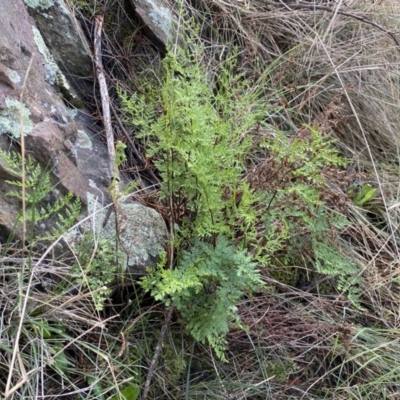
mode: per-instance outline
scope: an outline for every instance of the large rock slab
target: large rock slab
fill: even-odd
[[[93,71],[90,47],[85,35],[79,23],[72,12],[67,5],[64,0],[24,0],[30,15],[34,18],[36,25],[53,60],[62,73],[73,86],[81,93],[90,95],[93,90],[91,78],[93,78]]]
[[[54,25],[47,31],[45,40],[22,0],[1,0],[2,22],[0,26],[0,148],[5,151],[19,151],[21,135],[24,135],[26,152],[42,165],[42,170],[52,170],[53,183],[57,183],[57,188],[52,191],[48,201],[53,202],[68,191],[80,198],[85,207],[82,218],[91,213],[90,207],[94,200],[103,206],[110,202],[108,191],[111,179],[108,170],[108,155],[106,145],[98,134],[101,130],[89,116],[89,112],[84,109],[78,110],[72,107],[67,107],[59,85],[69,84],[67,77],[61,77],[63,65],[69,70],[86,74],[91,68],[91,59],[85,56],[85,47],[78,32],[75,37],[79,41],[64,46],[59,34],[54,40],[52,36],[57,31],[64,32],[64,36],[69,36],[62,26],[57,26],[71,19],[64,20],[67,14],[65,2],[58,0],[30,0],[31,13],[41,21],[44,12],[48,13],[46,21]],[[154,266],[159,252],[163,250],[163,241],[166,236],[166,228],[162,218],[159,214],[140,204],[128,202],[121,204],[121,215],[129,215],[124,231],[119,232],[126,245],[130,272],[141,275],[147,266]],[[21,205],[18,199],[5,195],[12,189],[6,181],[15,178],[0,156],[0,240],[13,230],[17,237],[21,235],[21,229],[15,224],[21,209]],[[74,61],[69,55],[68,47],[73,48],[78,56]],[[46,44],[51,42],[53,47],[62,47],[57,54]],[[40,229],[51,229],[51,220],[46,227],[42,223]],[[41,12],[32,12],[35,2]],[[56,8],[59,7],[59,19],[56,18]]]

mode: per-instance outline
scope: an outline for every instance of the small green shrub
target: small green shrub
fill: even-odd
[[[164,183],[161,192],[161,199],[167,199],[177,207],[184,205],[186,212],[183,219],[176,218],[175,245],[179,250],[176,270],[165,269],[165,265],[143,280],[143,286],[168,305],[172,303],[178,308],[188,330],[197,340],[210,343],[221,357],[229,322],[236,319],[235,303],[246,291],[263,287],[255,267],[245,250],[238,250],[234,244],[236,229],[255,232],[256,214],[254,207],[258,197],[250,192],[249,185],[243,179],[244,161],[251,148],[251,137],[242,134],[254,126],[261,114],[252,109],[254,93],[245,93],[246,82],[240,77],[233,78],[234,56],[223,65],[218,93],[214,95],[207,81],[204,68],[199,64],[196,54],[194,60],[182,51],[178,51],[178,57],[169,52],[164,60],[164,79],[157,98],[148,99],[135,93],[130,99],[120,92],[123,105],[132,117],[132,123],[143,129],[142,137],[148,140],[148,157],[152,157]]]
[[[316,272],[335,277],[338,290],[346,293],[357,306],[361,281],[358,268],[339,251],[338,237],[340,232],[350,224],[349,220],[343,215],[327,207],[322,199],[321,194],[325,191],[322,170],[328,166],[340,166],[346,164],[334,149],[334,141],[324,136],[314,127],[304,127],[307,133],[302,137],[288,138],[278,131],[274,141],[267,140],[261,145],[268,149],[271,161],[269,175],[274,177],[268,181],[267,188],[271,188],[271,192],[267,195],[268,209],[263,215],[265,226],[280,226],[281,231],[286,231],[286,244],[283,248],[285,253],[284,258],[287,264],[299,264],[298,255],[310,253],[310,258],[307,263],[312,262]]]
[[[321,171],[326,165],[339,165],[344,163],[333,148],[333,142],[312,127],[301,128],[308,133],[302,137],[289,138],[279,131],[274,138],[258,141],[258,148],[270,156],[270,166],[264,178],[260,172],[258,184],[253,184],[251,179],[246,180],[246,161],[255,150],[253,143],[257,137],[256,125],[263,125],[267,110],[257,90],[267,83],[265,79],[252,89],[244,77],[235,73],[236,53],[219,65],[218,78],[215,87],[208,83],[206,69],[201,65],[202,49],[190,53],[177,49],[167,54],[163,62],[164,74],[161,78],[159,90],[145,90],[152,96],[133,94],[129,99],[124,93],[120,93],[122,104],[133,125],[141,129],[139,135],[146,144],[147,154],[159,171],[163,182],[160,198],[169,204],[174,230],[175,268],[170,270],[171,260],[166,259],[142,281],[143,287],[151,292],[154,297],[176,307],[188,331],[200,342],[208,342],[221,358],[230,322],[237,322],[236,303],[244,294],[264,287],[256,266],[268,268],[275,253],[286,250],[288,259],[293,255],[305,232],[319,272],[324,273],[328,271],[341,279],[341,288],[348,290],[350,285],[348,270],[339,266],[321,263],[326,242],[320,238],[331,229],[332,213],[324,207],[320,195],[323,182]],[[183,218],[177,212],[183,208]]]
[[[251,147],[251,138],[243,135],[262,116],[251,110],[251,93],[238,100],[234,100],[246,83],[229,80],[229,71],[224,71],[218,95],[214,96],[207,81],[204,69],[196,62],[181,67],[185,61],[176,57],[169,53],[163,61],[165,75],[159,98],[147,100],[144,96],[135,94],[129,99],[121,93],[123,104],[132,117],[132,124],[143,128],[141,136],[149,140],[147,156],[153,158],[164,184],[161,190],[161,199],[173,197],[174,203],[178,204],[182,198],[187,212],[195,217],[181,223],[181,237],[199,236],[204,237],[221,233],[232,236],[231,221],[236,218],[254,219],[253,202],[238,205],[238,196],[248,191],[247,183],[243,180],[244,160]],[[181,57],[186,58],[182,51]]]
[[[236,303],[249,289],[261,288],[263,283],[256,268],[257,264],[251,261],[251,257],[244,251],[238,251],[225,236],[219,236],[214,245],[196,240],[189,251],[182,251],[178,268],[171,270],[166,268],[161,264],[156,272],[143,280],[143,286],[146,290],[150,290],[155,299],[164,301],[168,306],[173,303],[182,316],[187,328],[195,339],[202,343],[209,343],[220,357],[223,358],[223,350],[226,343],[224,338],[229,330],[229,322],[237,320]]]

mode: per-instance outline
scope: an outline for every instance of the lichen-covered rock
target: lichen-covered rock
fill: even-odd
[[[167,237],[167,232],[165,223],[161,215],[154,210],[139,203],[135,202],[119,202],[117,205],[117,218],[115,218],[115,210],[113,209],[109,215],[105,209],[101,210],[101,205],[92,198],[89,202],[93,217],[85,222],[85,231],[97,232],[110,242],[123,253],[125,259],[122,266],[128,273],[127,275],[140,276],[146,274],[147,267],[155,267],[159,259],[159,254],[165,250],[165,245]],[[79,241],[79,238],[74,239]]]
[[[149,38],[158,48],[164,52],[168,43],[174,43],[178,40],[181,46],[183,44],[180,38],[179,32],[176,30],[179,26],[177,17],[166,0],[131,0],[131,3],[138,17],[143,21],[144,25],[143,29]]]
[[[116,218],[112,215],[104,230],[105,236],[111,239],[115,236],[115,232],[118,232],[118,240],[122,250],[127,254],[127,261],[126,265],[130,274],[137,275],[145,275],[147,267],[154,267],[159,260],[158,255],[165,250],[164,246],[167,238],[167,233],[165,223],[161,215],[154,210],[139,203],[123,203],[119,205],[117,212],[117,221],[118,227],[115,226]]]
[[[88,74],[92,67],[91,60],[79,42],[70,45],[60,42],[60,35],[81,37],[78,31],[73,34],[75,23],[62,0],[24,0],[39,23],[43,18],[43,24],[51,25],[44,38],[29,15],[23,0],[1,0],[2,21],[0,25],[0,150],[19,152],[18,142],[24,135],[26,153],[41,164],[43,170],[51,171],[53,181],[58,187],[50,193],[48,202],[55,201],[64,193],[69,192],[80,198],[85,207],[86,215],[91,213],[90,204],[96,198],[101,208],[110,202],[108,191],[111,178],[108,171],[108,156],[107,147],[98,133],[101,129],[89,116],[89,111],[67,107],[60,93],[63,78],[60,78],[64,67],[73,74]],[[166,235],[166,228],[160,215],[144,206],[129,203],[121,206],[120,240],[128,250],[126,254],[130,272],[141,275],[147,266],[153,266],[158,253],[163,249],[162,242]],[[16,222],[21,210],[19,199],[6,195],[12,189],[7,181],[15,178],[0,155],[0,240],[12,231],[17,239],[21,232]],[[107,226],[109,240],[112,240],[112,221]],[[43,229],[49,232],[52,227],[41,223]],[[71,56],[72,47],[77,58]],[[54,47],[59,49],[53,54]]]
[[[30,14],[34,19],[39,30],[35,33],[37,43],[43,40],[46,46],[38,45],[46,62],[46,68],[51,78],[57,80],[61,87],[67,86],[66,93],[74,89],[69,87],[68,81],[70,82],[83,93],[91,93],[93,89],[91,83],[88,79],[92,78],[93,70],[89,45],[79,23],[67,5],[63,0],[24,0]],[[64,77],[68,79],[63,83]]]

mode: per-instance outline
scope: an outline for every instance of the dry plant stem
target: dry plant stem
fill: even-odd
[[[23,129],[23,116],[22,107],[20,105],[20,131],[21,151],[21,155],[22,163],[21,167],[22,175],[22,218],[23,229],[22,236],[23,234],[22,240],[23,246],[25,242],[26,228],[26,207],[25,178],[26,180],[25,171],[25,139]],[[27,79],[33,62],[34,54],[32,54],[31,58],[28,65],[20,95],[20,103],[22,106],[23,99],[24,92],[26,87]]]
[[[102,102],[103,122],[106,134],[109,159],[109,170],[111,179],[115,178],[120,180],[118,169],[115,166],[115,154],[114,139],[111,122],[110,107],[110,102],[107,85],[104,73],[101,54],[101,36],[102,32],[103,16],[97,15],[95,18],[95,30],[94,47],[96,71],[99,83]]]
[[[142,400],[146,400],[147,398],[151,383],[159,356],[161,352],[163,341],[166,331],[171,319],[174,308],[172,305],[162,327],[159,338],[153,358],[150,365],[148,374],[143,391]]]
[[[331,12],[331,13],[343,15],[360,21],[373,26],[389,35],[393,40],[397,46],[400,46],[400,42],[399,42],[394,34],[388,30],[376,23],[365,17],[356,14],[350,13],[326,6],[313,4],[311,3],[297,2],[299,3],[291,3],[286,5],[293,9],[295,8],[300,9],[304,9],[319,10]]]
[[[25,247],[26,231],[26,207],[25,178],[26,180],[25,171],[25,144],[23,128],[23,118],[22,107],[23,97],[26,86],[28,76],[33,62],[34,54],[32,54],[25,75],[23,84],[20,95],[20,130],[21,152],[22,166],[21,164],[22,178],[22,221],[23,225],[22,238],[22,246]],[[12,376],[13,376],[13,367],[18,355],[18,360],[20,360],[19,349],[19,342],[27,304],[27,299],[25,299],[21,313],[18,329],[15,338],[14,347],[5,391],[4,396],[6,398],[13,393],[16,389],[10,389]],[[24,369],[22,369],[23,377],[17,385],[21,386],[27,379],[27,376]],[[33,271],[32,269],[27,291],[28,294],[30,288],[33,276]]]

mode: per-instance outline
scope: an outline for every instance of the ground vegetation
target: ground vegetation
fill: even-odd
[[[69,0],[85,26],[96,12],[105,13],[105,63],[116,113],[116,139],[126,143],[126,157],[120,166],[121,172],[141,179],[145,188],[135,198],[162,213],[171,234],[158,267],[136,285],[105,292],[102,285],[111,283],[105,273],[114,258],[95,236],[69,259],[55,256],[51,251],[62,236],[52,237],[45,252],[38,253],[38,247],[10,241],[3,245],[0,261],[2,300],[0,359],[0,389],[24,397],[115,399],[157,398],[164,399],[396,399],[400,392],[399,300],[399,139],[400,4],[390,0],[369,2],[364,0],[299,2],[182,0],[171,4],[187,40],[184,50],[171,42],[163,55],[146,37],[128,4],[122,1]],[[58,285],[42,290],[42,274],[57,274]],[[10,365],[18,365],[21,385],[9,375]],[[35,223],[42,210],[25,213],[26,222]],[[71,228],[74,205],[65,218],[64,231]],[[44,198],[50,181],[42,180],[40,200]],[[37,181],[44,174],[29,164]],[[66,290],[65,280],[73,284],[77,291]],[[121,126],[133,133],[128,140]],[[88,278],[96,280],[96,286],[88,285]],[[18,159],[9,154],[9,163]],[[17,351],[11,345],[17,339]]]

